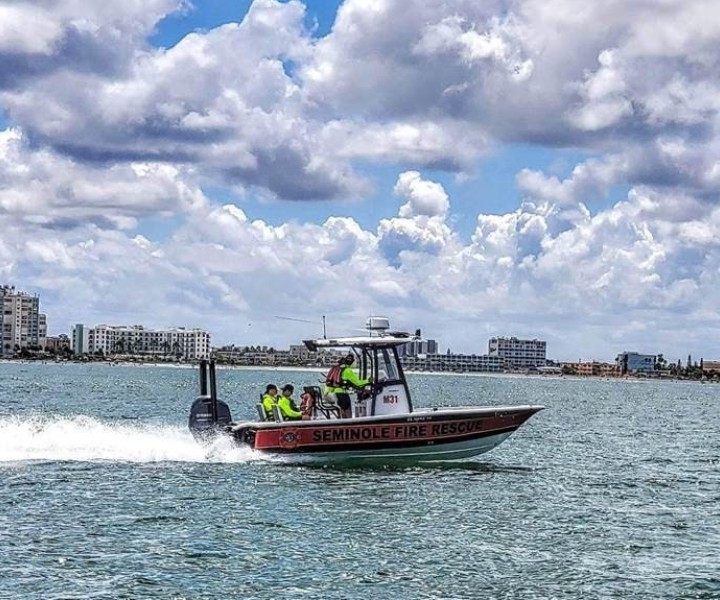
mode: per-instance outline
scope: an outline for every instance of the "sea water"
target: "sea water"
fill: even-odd
[[[0,369],[0,599],[160,598],[165,599],[296,598],[321,599],[630,598],[639,599],[720,598],[720,385],[676,382],[590,380],[525,377],[410,375],[416,406],[543,404],[547,407],[498,448],[474,460],[430,466],[355,468],[302,465],[264,458],[221,441],[210,448],[199,447],[187,431],[187,412],[198,391],[194,369],[66,364],[1,364]],[[257,370],[219,370],[218,384],[236,419],[253,418],[259,394],[266,383],[314,384],[319,373]]]

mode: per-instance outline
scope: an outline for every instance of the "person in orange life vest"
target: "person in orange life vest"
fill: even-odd
[[[353,354],[349,354],[340,360],[328,373],[326,379],[326,389],[327,393],[334,393],[337,398],[338,406],[341,412],[341,418],[351,418],[351,401],[349,393],[350,390],[358,390],[369,384],[369,380],[360,379],[355,373],[352,367],[355,358]]]
[[[300,420],[303,416],[292,399],[292,394],[295,388],[291,385],[287,384],[282,388],[282,392],[277,401],[278,410],[281,412],[283,420]]]
[[[302,420],[308,420],[312,419],[314,410],[315,398],[310,387],[305,387],[302,395],[301,396],[300,410],[303,415]]]

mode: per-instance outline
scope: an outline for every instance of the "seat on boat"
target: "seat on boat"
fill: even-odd
[[[277,405],[273,405],[272,410],[273,417],[275,422],[283,422],[284,418],[283,420],[282,414]]]
[[[312,398],[312,411],[310,415],[310,419],[322,418],[329,419],[333,417],[339,418],[340,414],[338,407],[330,402],[324,400],[322,390],[320,386],[314,385],[316,386],[304,386],[303,388],[304,394],[309,394]]]
[[[333,418],[341,418],[341,411],[337,404],[337,398],[336,393],[322,394],[319,387],[317,387],[318,393],[316,400],[316,411],[320,411],[327,419]]]
[[[267,415],[265,411],[262,403],[257,403],[256,407],[260,421],[267,421]]]

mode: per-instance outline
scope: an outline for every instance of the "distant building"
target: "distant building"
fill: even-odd
[[[48,336],[46,339],[45,349],[49,352],[59,353],[64,350],[68,350],[72,348],[72,341],[66,334],[61,334],[57,336]]]
[[[47,334],[47,324],[46,315],[39,312],[39,298],[18,290],[13,286],[2,285],[0,289],[0,329],[1,335],[0,356],[12,356],[19,349],[27,348],[32,349],[44,348]]]
[[[656,369],[656,355],[646,355],[635,352],[627,352],[627,351],[618,355],[616,359],[616,364],[620,370],[621,374],[634,373],[653,373]]]
[[[432,339],[427,340],[414,340],[402,345],[397,348],[399,356],[403,357],[405,356],[409,356],[413,357],[421,355],[438,354],[438,344],[436,340]]]
[[[712,371],[720,373],[720,360],[702,360],[702,367],[703,371],[708,372]]]
[[[541,340],[533,339],[520,339],[513,337],[494,337],[489,339],[488,348],[488,355],[499,357],[505,361],[510,368],[517,369],[526,369],[532,367],[546,366],[546,342]]]
[[[124,326],[107,325],[103,324],[90,328],[82,324],[76,324],[72,331],[72,349],[77,354],[136,354],[162,356],[178,356],[188,359],[199,359],[208,358],[210,354],[210,336],[206,331],[199,329],[174,328],[160,329],[146,328],[142,325]]]
[[[77,324],[73,327],[71,339],[71,348],[76,355],[92,353],[89,340],[90,329],[86,326],[82,324]]]
[[[618,377],[621,373],[619,366],[614,363],[608,363],[595,361],[561,362],[560,367],[565,369],[571,374],[581,376]]]
[[[400,357],[404,369],[415,371],[428,371],[435,372],[439,371],[452,372],[503,372],[505,367],[503,358],[496,356],[456,354],[427,354],[423,355]]]

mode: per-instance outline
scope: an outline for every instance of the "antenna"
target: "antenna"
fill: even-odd
[[[317,322],[304,319],[282,316],[275,315],[274,318],[278,319],[304,323],[317,324]]]
[[[296,322],[305,323],[316,325],[320,324],[320,322],[305,319],[283,316],[278,315],[274,315],[274,318],[284,320]],[[326,332],[326,319],[325,315],[322,315],[322,320],[321,322],[323,330],[323,339],[327,339]]]

